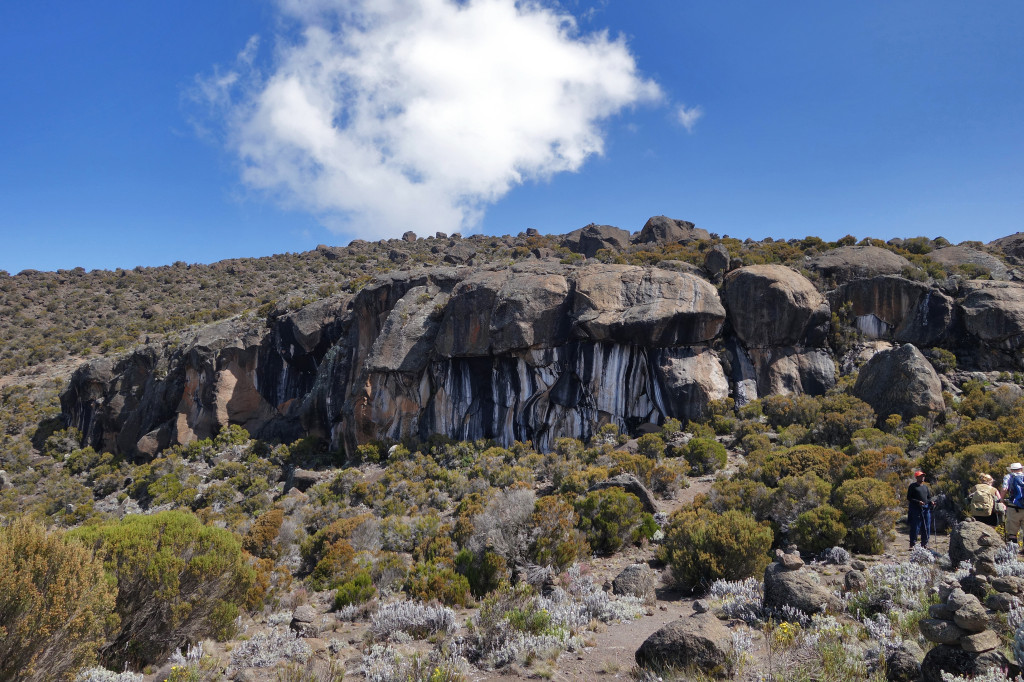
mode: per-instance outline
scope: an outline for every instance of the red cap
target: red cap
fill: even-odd
[[[916,477],[925,475],[925,472],[921,471],[922,470],[918,470],[914,472],[914,476]]]

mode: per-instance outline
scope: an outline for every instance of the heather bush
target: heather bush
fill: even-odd
[[[245,550],[258,557],[268,559],[276,559],[279,554],[279,549],[276,542],[284,520],[284,513],[282,509],[278,508],[269,510],[256,518],[243,538],[242,546]]]
[[[577,502],[576,507],[579,528],[585,533],[588,542],[593,550],[604,553],[614,553],[626,544],[638,542],[643,538],[652,535],[655,529],[645,519],[651,515],[644,513],[643,506],[636,496],[626,492],[621,488],[614,487],[602,490],[593,491]]]
[[[368,571],[360,570],[351,579],[338,586],[335,594],[334,605],[335,611],[346,606],[357,605],[364,603],[376,596],[377,591],[373,584],[372,577]]]
[[[414,565],[406,578],[405,589],[412,598],[427,601],[435,600],[446,605],[467,606],[472,600],[470,586],[467,578],[448,566],[439,565],[433,562],[422,562]]]
[[[669,565],[673,581],[681,588],[690,592],[705,589],[716,580],[739,580],[760,574],[769,562],[768,551],[773,541],[773,534],[768,522],[759,522],[747,514],[734,510],[718,514],[704,508],[688,509],[684,508],[673,514],[665,531],[665,538],[657,556]]]
[[[690,466],[692,475],[707,475],[724,468],[727,462],[727,452],[724,446],[713,439],[707,438],[692,438],[684,448],[683,455],[686,461]]]
[[[742,477],[761,482],[770,487],[777,487],[781,479],[793,475],[801,475],[809,471],[814,472],[818,477],[831,484],[837,480],[848,459],[842,452],[816,445],[801,445],[790,448],[767,452],[763,451],[752,454],[748,459],[748,463],[742,473]]]
[[[843,513],[826,503],[798,514],[789,530],[789,539],[796,544],[801,552],[816,556],[835,546],[842,544],[849,532],[843,522]]]
[[[894,537],[894,524],[899,515],[899,502],[891,486],[884,482],[871,478],[861,478],[844,482],[834,491],[832,503],[843,515],[843,523],[848,531],[846,543],[851,550],[863,553],[878,554],[884,551],[885,543]]]
[[[473,595],[477,597],[481,597],[507,583],[511,580],[511,574],[506,561],[503,557],[491,551],[486,549],[479,553],[475,553],[467,548],[463,548],[455,557],[454,562],[455,570],[460,574],[466,577]]]
[[[507,490],[503,490],[494,495],[482,513],[475,516],[473,520],[473,533],[466,545],[473,553],[481,554],[486,548],[503,557],[510,567],[523,563],[529,549],[532,518],[536,499],[532,489],[514,488]]]
[[[663,457],[665,453],[665,440],[658,434],[653,433],[647,434],[640,437],[637,442],[637,450],[639,454],[649,459],[657,460]]]
[[[105,577],[102,563],[80,543],[68,538],[61,531],[49,531],[23,517],[6,526],[0,526],[0,680],[48,680],[69,679],[78,670],[95,662],[99,646],[103,643],[107,631],[116,626],[117,619],[113,612],[116,589]]]
[[[779,535],[788,533],[791,525],[799,515],[828,501],[832,487],[811,470],[801,475],[788,476],[780,480],[778,487],[771,491],[761,513],[755,516],[760,520],[770,520]]]
[[[562,497],[557,495],[543,497],[537,500],[531,521],[533,538],[529,555],[534,563],[562,570],[590,554],[590,548],[583,534],[576,528],[577,516],[573,506]]]
[[[119,667],[126,662],[136,665],[151,663],[187,642],[213,636],[226,636],[240,606],[256,604],[262,597],[259,592],[256,572],[244,558],[239,538],[229,531],[204,525],[191,513],[169,511],[149,516],[131,515],[121,520],[77,529],[71,533],[103,557],[106,569],[117,581],[116,613],[121,617],[120,628],[102,650],[104,660]]]
[[[867,403],[851,395],[844,393],[820,397],[820,412],[811,429],[811,437],[814,442],[832,445],[844,445],[850,441],[855,431],[875,425],[876,415]]]

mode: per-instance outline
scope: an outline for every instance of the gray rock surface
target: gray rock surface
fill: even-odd
[[[638,665],[657,669],[661,667],[695,668],[706,673],[722,669],[726,662],[726,657],[731,648],[731,631],[716,617],[708,613],[703,613],[673,621],[650,635],[636,651],[635,658]]]
[[[764,576],[764,603],[766,607],[780,609],[785,606],[791,606],[809,615],[839,608],[839,601],[832,592],[819,578],[815,572],[805,569],[788,571],[781,563],[774,562],[766,568]]]
[[[997,282],[971,281],[964,286],[966,294],[960,303],[963,313],[964,323],[968,331],[986,344],[1005,350],[1016,350],[1024,347],[1024,285],[1011,282]]]
[[[949,548],[949,554],[952,565],[958,566],[965,561],[971,561],[978,573],[990,575],[995,574],[995,557],[1002,545],[1002,540],[997,532],[985,524],[974,522],[964,522],[955,525],[950,533]]]
[[[628,565],[612,582],[613,593],[617,595],[625,595],[638,597],[645,600],[653,600],[655,596],[655,589],[657,581],[657,574],[645,563]]]
[[[897,348],[877,353],[861,369],[852,393],[869,404],[879,418],[884,420],[889,414],[900,414],[906,422],[918,415],[924,416],[943,410],[942,386],[938,376],[931,364],[916,347],[909,343]]]
[[[942,682],[942,671],[955,675],[973,677],[984,673],[992,668],[1003,669],[1009,667],[1009,662],[1003,654],[997,650],[993,650],[981,653],[970,652],[958,647],[946,645],[939,645],[928,651],[922,663],[922,679],[926,682]]]
[[[692,222],[668,218],[664,216],[656,216],[649,219],[635,239],[636,243],[653,243],[664,244],[698,240],[710,240],[710,234],[705,230],[697,228]]]
[[[824,343],[830,319],[830,311],[826,301],[809,280],[789,268],[778,265],[753,265],[734,270],[725,277],[723,300],[728,311],[728,317],[737,335],[747,348],[801,345],[819,346]]]
[[[951,270],[965,265],[976,266],[989,274],[995,280],[1005,280],[1009,279],[1007,267],[1000,259],[986,252],[966,246],[950,246],[935,250],[927,254],[930,259],[945,266]]]
[[[630,235],[628,231],[612,226],[592,224],[568,234],[563,238],[562,245],[574,252],[582,254],[588,258],[593,258],[600,249],[609,249],[620,251],[626,248],[630,241]]]
[[[914,266],[907,259],[884,248],[873,246],[843,246],[814,257],[807,262],[807,267],[820,273],[823,278],[839,284],[856,279],[885,275],[900,275],[906,267],[911,270]]]
[[[929,641],[941,644],[955,644],[964,636],[969,633],[951,621],[945,620],[928,618],[919,620],[919,628],[923,636]]]

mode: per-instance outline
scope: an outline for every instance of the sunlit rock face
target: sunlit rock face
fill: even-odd
[[[241,425],[255,436],[287,442],[311,434],[347,451],[372,440],[441,434],[460,439],[529,440],[545,451],[561,436],[587,439],[606,423],[633,434],[670,417],[686,421],[707,415],[709,402],[733,396],[739,404],[773,393],[823,393],[836,383],[835,356],[827,341],[835,310],[865,338],[954,349],[962,363],[985,368],[1020,367],[1024,334],[1024,287],[1014,282],[967,281],[947,290],[889,275],[852,279],[824,295],[802,274],[780,265],[757,265],[732,269],[718,287],[688,268],[673,269],[596,263],[574,266],[541,259],[508,267],[442,267],[398,272],[382,276],[353,295],[334,296],[293,311],[278,311],[263,319],[242,316],[202,328],[173,346],[146,346],[116,360],[100,359],[80,367],[61,398],[65,422],[81,430],[87,444],[139,458],[151,457],[170,445],[210,437],[229,424]]]
[[[826,345],[831,313],[825,297],[802,275],[786,267],[777,265],[755,265],[734,270],[725,277],[723,288],[729,323],[734,333],[728,345],[737,403],[743,404],[760,396],[775,393],[822,393],[835,383],[835,367]]]
[[[944,293],[928,285],[894,276],[879,276],[849,282],[828,293],[828,298],[833,310],[842,311],[845,307],[856,328],[868,339],[893,340],[925,347],[943,342],[951,332],[955,317],[953,300]]]

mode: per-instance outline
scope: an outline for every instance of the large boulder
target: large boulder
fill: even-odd
[[[806,265],[809,269],[819,272],[824,279],[840,284],[856,279],[874,277],[880,275],[900,275],[905,269],[913,269],[912,263],[905,258],[886,249],[874,246],[844,246],[826,252],[809,260]]]
[[[1003,540],[995,530],[986,524],[973,521],[964,521],[953,526],[950,536],[949,545],[949,555],[952,566],[959,566],[963,561],[971,562],[975,567],[978,573],[985,575],[995,575],[995,557],[1003,545]]]
[[[412,288],[398,302],[388,315],[379,335],[374,342],[366,363],[367,369],[372,372],[417,372],[425,368],[430,358],[441,317],[435,313],[435,307],[444,307],[449,297],[435,287],[419,286]]]
[[[623,250],[630,244],[630,235],[628,231],[613,226],[590,224],[565,236],[562,241],[563,246],[574,252],[582,254],[588,258],[592,258],[602,249]]]
[[[746,347],[770,347],[800,345],[820,346],[824,344],[830,319],[830,309],[825,299],[809,280],[793,270],[781,265],[752,265],[734,270],[726,276],[724,284],[724,300],[730,322],[737,335]]]
[[[482,271],[472,274],[454,288],[442,315],[435,345],[437,352],[443,357],[474,357],[507,353],[516,350],[563,345],[569,338],[569,284],[559,270],[518,268],[511,271]]]
[[[645,563],[632,564],[623,569],[612,582],[613,593],[617,595],[624,595],[637,597],[646,600],[653,600],[655,596],[655,589],[657,582],[657,574]]]
[[[708,613],[700,613],[671,622],[649,636],[635,653],[635,660],[639,666],[660,669],[664,667],[683,668],[694,668],[705,673],[724,674],[727,656],[732,646],[732,632],[716,617]]]
[[[964,246],[949,246],[932,251],[927,255],[930,259],[950,269],[954,269],[963,266],[971,266],[981,271],[977,274],[988,273],[995,280],[1009,280],[1008,270],[1005,265],[999,258],[980,250]]]
[[[853,326],[868,339],[885,339],[927,347],[935,344],[946,337],[953,322],[954,304],[952,299],[940,291],[922,283],[890,275],[851,280],[826,294],[832,309],[839,311],[848,303]]]
[[[635,243],[653,243],[664,244],[698,240],[710,240],[710,235],[706,230],[695,228],[694,223],[688,221],[672,219],[665,216],[656,216],[649,219],[635,239]]]
[[[970,281],[965,286],[966,295],[960,302],[966,329],[988,345],[1005,350],[1016,350],[1024,347],[1024,285],[1008,282],[982,281]]]
[[[997,649],[978,653],[967,651],[957,646],[941,644],[934,647],[927,652],[921,666],[922,679],[926,682],[943,682],[941,673],[946,672],[956,676],[973,677],[986,673],[993,668],[1001,670],[1007,669],[1011,662]]]
[[[766,568],[764,575],[764,605],[769,608],[780,609],[785,606],[790,606],[810,615],[828,610],[837,610],[840,605],[839,601],[829,588],[823,583],[815,572],[807,569],[790,570],[780,562],[774,562]]]
[[[907,421],[916,416],[925,416],[944,409],[941,382],[934,368],[918,349],[910,343],[899,347],[877,353],[862,367],[853,390],[854,395],[868,403],[881,420],[892,414],[899,414]]]
[[[721,331],[725,318],[725,310],[714,287],[704,279],[680,272],[621,265],[594,265],[579,270],[575,277],[574,336],[591,341],[612,341],[658,347],[700,344],[715,338]]]

